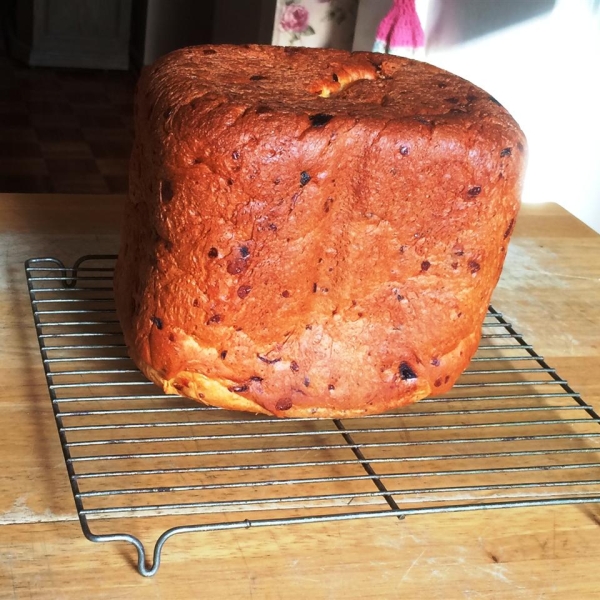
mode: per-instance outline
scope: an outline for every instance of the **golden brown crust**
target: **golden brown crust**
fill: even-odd
[[[282,416],[355,416],[385,411],[451,388],[476,349],[489,298],[499,276],[518,207],[524,159],[524,136],[508,113],[486,93],[466,81],[424,63],[376,54],[269,47],[194,47],[170,54],[141,76],[136,103],[136,140],[131,166],[130,191],[115,282],[117,308],[130,352],[144,373],[163,387],[209,404]]]

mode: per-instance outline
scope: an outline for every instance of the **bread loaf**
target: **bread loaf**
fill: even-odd
[[[354,417],[386,411],[450,389],[476,350],[490,296],[499,277],[519,206],[525,138],[514,120],[494,98],[467,81],[423,62],[377,54],[311,49],[252,46],[203,46],[174,51],[140,76],[135,106],[135,139],[130,176],[130,188],[115,279],[116,304],[127,346],[139,368],[167,392],[181,394],[211,405],[285,417]]]

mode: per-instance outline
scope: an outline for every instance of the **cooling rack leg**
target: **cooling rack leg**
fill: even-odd
[[[140,540],[134,536],[127,534],[97,535],[92,533],[87,525],[82,522],[83,533],[88,540],[98,543],[103,542],[127,542],[133,545],[137,551],[137,567],[138,571],[142,576],[149,577],[154,576],[160,565],[161,550],[164,543],[169,536],[161,536],[155,545],[152,565],[147,565],[145,548]]]
[[[90,529],[84,516],[80,520],[83,532],[86,538],[93,542],[117,542],[122,541],[130,543],[136,548],[138,557],[137,564],[138,572],[145,577],[150,577],[155,575],[159,568],[161,563],[161,555],[163,546],[168,539],[176,534],[209,531],[216,529],[229,529],[248,528],[251,522],[247,521],[239,523],[233,523],[223,526],[182,526],[173,528],[166,531],[157,539],[154,549],[152,563],[150,566],[147,562],[147,555],[144,546],[140,540],[134,536],[129,534],[121,534],[99,535],[93,534]]]

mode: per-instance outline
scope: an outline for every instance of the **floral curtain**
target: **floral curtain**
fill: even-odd
[[[276,45],[291,46],[320,47],[331,47],[351,50],[352,46],[359,0],[278,0],[275,16],[275,22],[272,43]]]

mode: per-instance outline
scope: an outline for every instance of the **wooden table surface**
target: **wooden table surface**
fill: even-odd
[[[0,280],[0,456],[4,458],[0,476],[0,598],[9,598],[316,598],[460,598],[477,599],[600,598],[596,570],[600,556],[600,506],[592,504],[415,516],[404,519],[374,519],[181,535],[167,541],[158,575],[143,579],[133,567],[134,553],[128,544],[93,544],[83,537],[76,514],[54,421],[35,334],[23,268],[25,258],[54,255],[67,263],[86,253],[116,253],[122,196],[47,196],[0,194],[1,263]],[[591,404],[600,409],[600,237],[557,205],[524,206],[494,302],[559,373]]]

